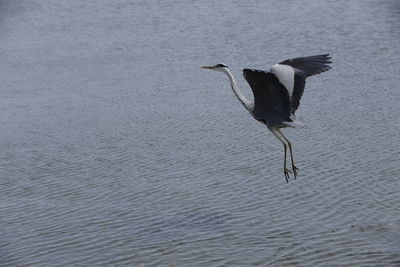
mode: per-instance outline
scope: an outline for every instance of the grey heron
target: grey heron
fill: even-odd
[[[294,164],[292,148],[291,142],[282,133],[281,129],[287,127],[295,127],[302,124],[295,117],[295,112],[299,106],[301,97],[304,90],[306,78],[310,76],[324,72],[330,69],[331,57],[327,54],[318,55],[288,59],[272,66],[269,71],[258,70],[254,69],[243,69],[243,75],[249,84],[252,90],[254,98],[254,102],[247,99],[241,92],[238,87],[235,79],[228,67],[224,64],[219,64],[212,66],[204,66],[201,68],[223,72],[228,76],[233,91],[237,98],[256,120],[266,125],[269,130],[273,133],[284,146],[284,174],[287,183],[289,180],[289,173],[293,173],[296,180],[298,168]],[[287,148],[289,148],[292,170],[288,169],[286,164],[287,152]]]

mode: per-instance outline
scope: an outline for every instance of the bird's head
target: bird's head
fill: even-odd
[[[225,72],[228,68],[225,64],[221,63],[216,65],[210,66],[202,66],[201,68],[205,69],[209,69],[212,70]]]

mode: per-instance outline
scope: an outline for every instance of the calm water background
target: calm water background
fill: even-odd
[[[400,266],[400,121],[399,117],[400,93],[400,4],[397,0],[265,1],[98,1],[2,0],[0,7],[0,266],[168,266],[384,266]],[[251,97],[251,93],[241,74],[243,67],[267,69],[273,64],[290,57],[331,52],[335,65],[331,71],[309,79],[298,114],[307,122],[309,129],[285,130],[294,145],[294,156],[301,171],[297,180],[286,184],[282,171],[282,147],[272,134],[250,117],[233,95],[226,77],[219,73],[202,70],[198,66],[223,62],[230,66],[245,94]]]

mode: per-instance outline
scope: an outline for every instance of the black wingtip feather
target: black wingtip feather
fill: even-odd
[[[323,54],[319,55],[316,55],[312,56],[302,57],[291,59],[286,60],[279,63],[280,64],[289,65],[296,69],[300,70],[307,77],[327,71],[332,67],[328,65],[332,63],[331,59],[332,59],[330,55],[328,54]]]

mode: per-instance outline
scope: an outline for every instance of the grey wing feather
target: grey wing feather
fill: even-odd
[[[249,84],[253,92],[254,98],[254,103],[253,114],[256,119],[264,122],[269,126],[275,126],[282,125],[282,122],[291,121],[290,114],[291,116],[291,107],[289,94],[285,87],[281,84],[276,76],[272,73],[258,70],[248,69],[244,69],[243,72],[244,77]]]
[[[294,81],[294,87],[293,92],[291,96],[291,110],[292,114],[294,114],[300,104],[300,100],[304,91],[306,79],[305,78],[302,74],[295,74]]]
[[[279,63],[280,64],[289,65],[296,69],[302,71],[305,77],[307,77],[321,73],[330,69],[331,68],[328,64],[332,63],[331,58],[328,54],[321,54],[323,55],[318,55],[305,57],[301,57],[292,59],[288,59]]]

